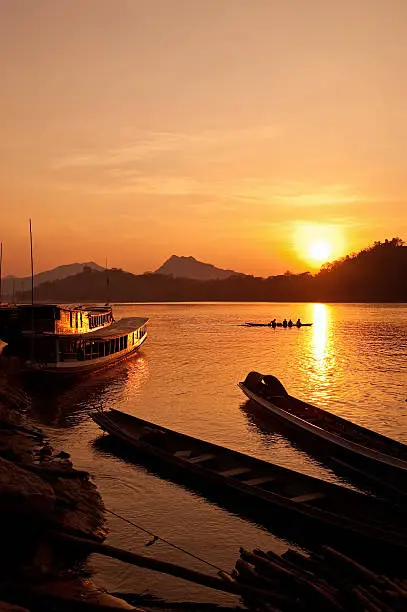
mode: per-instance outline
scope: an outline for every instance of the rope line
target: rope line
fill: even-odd
[[[115,512],[107,508],[106,507],[107,512],[126,522],[131,525],[153,537],[152,541],[146,544],[146,546],[152,545],[159,540],[176,549],[215,569],[219,572],[230,575],[231,574],[220,567],[205,559],[157,535],[145,528],[139,525]]]

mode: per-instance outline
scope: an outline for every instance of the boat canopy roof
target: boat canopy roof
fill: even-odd
[[[148,322],[148,318],[131,317],[129,318],[124,318],[106,327],[80,335],[84,339],[103,339],[112,338],[132,333]]]
[[[84,304],[86,305],[72,305],[41,303],[37,303],[33,304],[17,304],[12,307],[19,310],[32,310],[40,312],[49,312],[49,309],[58,309],[62,310],[75,312],[76,311],[83,311],[102,314],[103,313],[112,312],[112,307],[107,304],[102,306],[100,305]]]

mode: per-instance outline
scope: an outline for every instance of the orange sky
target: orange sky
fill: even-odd
[[[3,242],[5,273],[24,274],[29,272],[28,216],[33,217],[36,271],[75,261],[93,260],[137,272],[155,269],[171,254],[190,255],[222,267],[260,275],[311,269],[306,250],[314,240],[329,240],[333,257],[361,249],[374,241],[399,236],[407,241],[406,176],[407,112],[407,0],[61,0],[2,0],[0,4],[0,67],[2,82],[0,102],[0,172],[1,186],[0,238]]]

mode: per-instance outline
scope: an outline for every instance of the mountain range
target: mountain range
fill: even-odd
[[[231,270],[227,270],[214,266],[211,264],[201,262],[191,256],[187,257],[182,256],[172,255],[153,273],[156,274],[170,276],[174,278],[185,278],[205,281],[208,280],[220,280],[228,278],[232,276],[245,276]],[[85,262],[83,263],[74,263],[66,265],[62,265],[50,270],[44,271],[34,275],[34,287],[38,287],[41,284],[61,280],[79,274],[86,268],[100,272],[104,270],[103,267],[94,262]],[[26,292],[31,290],[31,277],[20,277],[8,276],[2,280],[2,296],[5,301],[10,300],[14,294]]]
[[[104,271],[103,267],[94,262],[86,262],[84,263],[75,263],[64,265],[62,265],[48,271],[44,271],[34,275],[34,286],[36,287],[45,282],[50,282],[63,279],[81,272],[86,268],[90,268],[97,271]],[[31,288],[31,276],[25,277],[21,277],[7,276],[2,281],[2,296],[10,300],[15,293],[29,291]]]

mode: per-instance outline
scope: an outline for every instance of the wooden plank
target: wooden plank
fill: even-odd
[[[251,471],[251,468],[245,467],[238,467],[240,468],[235,468],[219,472],[217,473],[223,476],[234,476],[249,472]]]
[[[204,454],[199,456],[188,459],[186,460],[190,463],[194,463],[193,464],[207,461],[216,457],[216,455],[207,453],[209,454]]]
[[[241,482],[245,484],[253,486],[258,486],[262,484],[276,480],[276,478],[277,477],[269,475],[271,476],[266,476],[254,478],[244,481]]]
[[[299,503],[304,503],[325,497],[325,493],[312,492],[314,493],[305,494],[301,495],[291,498],[291,502],[292,501]]]

